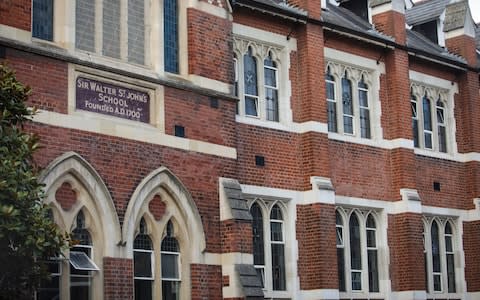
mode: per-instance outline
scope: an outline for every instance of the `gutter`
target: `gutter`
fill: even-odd
[[[286,8],[282,8],[277,6],[271,5],[264,3],[260,3],[256,1],[250,0],[232,0],[232,6],[244,7],[277,17],[280,17],[298,23],[306,24],[308,20],[308,16],[307,13],[303,14],[294,12],[295,11],[290,11]]]

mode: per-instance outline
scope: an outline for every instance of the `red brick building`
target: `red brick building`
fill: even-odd
[[[480,124],[475,116],[480,115],[480,29],[473,21],[467,1],[427,0],[414,4],[407,0],[191,0],[187,1],[105,0],[1,0],[0,5],[0,62],[16,70],[17,78],[32,87],[31,104],[40,110],[27,130],[39,135],[44,147],[36,154],[53,217],[60,227],[71,233],[80,242],[52,264],[52,280],[39,290],[37,299],[472,299],[480,299]]]

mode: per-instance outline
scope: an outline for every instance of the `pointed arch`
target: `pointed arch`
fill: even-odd
[[[45,191],[47,195],[52,195],[53,189],[64,183],[62,182],[70,177],[77,181],[87,191],[90,197],[86,197],[89,206],[94,208],[99,218],[98,220],[101,231],[100,236],[103,238],[104,246],[103,256],[114,256],[117,251],[117,244],[121,239],[120,225],[114,203],[107,187],[102,179],[95,169],[83,158],[78,154],[74,152],[68,152],[53,160],[41,175],[40,179],[45,185]]]
[[[169,195],[164,199],[169,209],[165,220],[173,219],[174,223],[178,223],[178,230],[182,231],[181,235],[186,241],[189,246],[190,255],[193,263],[200,261],[200,256],[203,252],[206,244],[205,235],[201,218],[195,203],[187,189],[183,184],[171,171],[164,167],[160,167],[149,174],[138,186],[134,192],[129,202],[125,215],[122,231],[122,236],[127,245],[127,257],[132,257],[132,247],[136,229],[141,219],[144,214],[145,206],[152,198],[156,194],[161,193]]]

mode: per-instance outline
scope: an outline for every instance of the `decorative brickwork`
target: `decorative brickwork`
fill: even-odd
[[[61,186],[55,193],[55,198],[57,202],[61,205],[62,209],[66,210],[67,212],[75,204],[77,200],[77,196],[75,191],[73,190],[71,185],[67,182],[66,182],[61,185]]]

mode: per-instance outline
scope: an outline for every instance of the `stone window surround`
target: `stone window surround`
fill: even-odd
[[[343,223],[344,256],[345,278],[345,282],[346,292],[339,291],[340,298],[356,299],[357,298],[384,298],[388,288],[388,280],[384,280],[388,277],[388,273],[387,252],[388,254],[386,227],[384,223],[382,211],[372,208],[369,209],[365,208],[345,206],[337,206],[336,209],[341,215]],[[352,213],[356,213],[360,224],[361,245],[362,257],[362,291],[351,291],[350,268],[350,253],[349,228],[348,226],[350,217]],[[366,241],[366,220],[369,215],[373,216],[376,224],[377,260],[379,287],[379,293],[371,293],[368,291],[369,287],[368,280],[368,257]]]
[[[247,195],[249,210],[254,203],[257,203],[261,210],[263,222],[264,235],[265,275],[265,285],[264,289],[265,298],[287,298],[291,297],[290,295],[292,287],[291,274],[291,268],[294,267],[289,261],[293,245],[291,240],[287,238],[289,236],[290,228],[290,222],[288,214],[288,200],[284,199],[275,199],[267,197]],[[285,265],[285,271],[286,291],[279,291],[273,290],[272,273],[272,261],[270,227],[270,216],[271,210],[276,204],[282,212],[283,220],[284,249]]]
[[[444,216],[430,215],[423,215],[424,235],[424,245],[426,252],[427,260],[426,264],[427,268],[428,284],[427,298],[437,298],[443,296],[448,296],[449,299],[461,299],[463,285],[461,284],[461,280],[464,273],[464,269],[460,267],[459,263],[460,251],[459,247],[460,239],[459,229],[456,218]],[[433,291],[433,281],[432,258],[431,227],[434,221],[436,221],[439,228],[439,235],[442,281],[442,291]],[[448,293],[448,278],[446,272],[447,269],[446,264],[445,241],[445,226],[448,221],[450,223],[452,230],[452,239],[455,267],[455,281],[456,293]]]
[[[148,49],[145,54],[145,65],[140,65],[126,62],[126,60],[107,57],[102,55],[101,42],[101,26],[95,28],[95,39],[96,47],[95,52],[90,52],[79,50],[75,48],[75,3],[72,0],[54,1],[53,41],[47,41],[33,37],[31,42],[63,48],[80,59],[100,64],[122,68],[127,67],[140,70],[149,70],[159,74],[164,74],[163,35],[163,17],[156,16],[163,16],[163,1],[151,1],[151,7],[145,6],[146,16],[148,13],[150,17],[146,19],[146,23],[145,30],[146,34],[145,43],[145,48]],[[178,1],[179,23],[179,74],[174,74],[168,73],[172,76],[185,76],[188,74],[187,29],[187,8],[190,4],[185,1]],[[102,8],[101,1],[97,1],[96,10],[100,12],[96,14],[96,24],[102,24]],[[121,0],[121,16],[125,15],[128,4],[128,0]],[[125,45],[128,38],[124,29],[121,38],[121,45]],[[125,57],[126,47],[122,47],[122,57]],[[121,17],[121,23],[126,22],[126,18]]]

